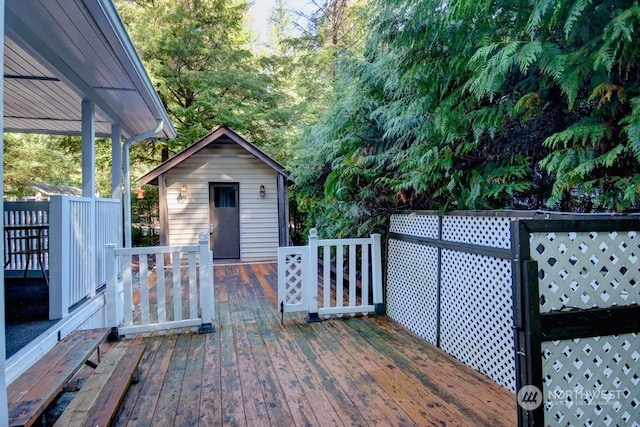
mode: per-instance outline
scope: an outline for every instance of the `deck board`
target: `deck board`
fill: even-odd
[[[173,350],[177,341],[178,335],[168,335],[166,336],[156,336],[143,339],[147,346],[147,351],[140,364],[141,370],[141,377],[139,383],[131,385],[121,407],[119,415],[116,419],[116,423],[121,419],[120,425],[150,425],[159,401],[160,393],[171,359]]]
[[[517,424],[515,395],[422,340],[385,316],[332,319],[319,323],[307,324],[302,313],[285,314],[282,326],[276,302],[277,265],[273,263],[256,264],[215,265],[216,332],[209,334],[166,334],[135,338],[147,344],[147,350],[141,362],[141,381],[131,386],[115,421],[114,426],[162,425],[209,426],[215,425],[288,426],[392,425],[396,426],[461,425],[511,426]]]

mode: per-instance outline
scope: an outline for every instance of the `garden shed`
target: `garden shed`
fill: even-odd
[[[197,240],[198,233],[207,230],[210,234],[210,246],[216,259],[239,259],[243,261],[273,259],[277,258],[277,247],[288,245],[288,199],[287,195],[288,175],[283,166],[250,142],[228,127],[220,126],[205,136],[137,180],[140,185],[157,185],[159,190],[160,240],[162,245],[186,245]]]

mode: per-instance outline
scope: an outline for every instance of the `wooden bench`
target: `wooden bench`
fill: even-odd
[[[54,427],[58,426],[63,427],[81,426],[102,427],[109,426],[113,420],[126,393],[146,347],[142,344],[130,344],[126,342],[122,342],[103,355],[103,359],[55,423]]]
[[[76,373],[85,363],[96,366],[88,360],[94,353],[98,352],[98,362],[100,357],[99,352],[99,345],[104,342],[111,331],[110,329],[96,329],[92,330],[76,330],[59,342],[37,362],[28,369],[7,387],[7,394],[10,426],[29,426],[35,423],[54,399],[59,395],[63,388]]]

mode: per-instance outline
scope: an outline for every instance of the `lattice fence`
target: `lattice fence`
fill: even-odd
[[[437,315],[438,296],[437,291],[437,258],[437,248],[393,239],[389,241],[388,252],[387,295],[387,314],[421,337],[436,345],[438,328]]]
[[[515,378],[513,326],[513,308],[511,282],[511,264],[508,260],[450,250],[442,250],[441,333],[441,348],[461,361],[488,376],[511,391],[515,392]]]
[[[586,308],[636,304],[640,303],[640,262],[638,262],[640,238],[634,230],[626,232],[575,232],[533,233],[530,240],[531,258],[539,262],[539,284],[541,304],[541,313],[568,308]]]
[[[411,330],[512,391],[525,385],[537,385],[542,392],[541,406],[534,410],[519,409],[519,424],[575,426],[640,426],[640,320],[640,222],[637,217],[572,217],[542,213],[543,220],[533,219],[535,213],[525,213],[521,217],[495,214],[474,216],[427,214],[395,215],[391,217],[388,244],[387,287],[387,313]]]
[[[510,239],[509,224],[515,218],[503,217],[479,217],[460,215],[443,216],[435,215],[392,215],[390,223],[390,237],[388,245],[387,284],[387,314],[417,334],[515,393],[515,374],[511,287]],[[503,249],[503,258],[482,253],[482,247]]]
[[[640,426],[640,378],[638,372],[640,357],[640,337],[636,332],[627,334],[591,337],[542,342],[543,387],[545,422],[571,426],[610,425]],[[636,231],[582,232],[531,232],[529,241],[531,258],[538,262],[538,276],[540,313],[562,312],[568,310],[619,307],[640,303],[640,239]]]
[[[510,236],[510,223],[517,218],[511,217],[462,216],[460,215],[442,216],[442,239],[447,241],[474,244],[483,246],[508,249],[511,247]]]
[[[640,337],[636,334],[625,334],[617,336],[609,336],[544,342],[542,347],[544,384],[543,388],[545,417],[545,423],[567,426],[638,426],[640,421],[640,379],[638,372],[640,361]]]
[[[283,278],[278,283],[279,288],[278,290],[279,294],[282,298],[282,305],[281,310],[284,312],[295,311],[299,311],[308,307],[308,302],[305,297],[304,288],[305,273],[304,268],[308,262],[308,247],[286,247],[279,249],[279,277]]]

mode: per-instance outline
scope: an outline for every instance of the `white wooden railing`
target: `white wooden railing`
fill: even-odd
[[[14,275],[19,273],[24,275],[43,274],[49,285],[49,318],[54,319],[66,317],[71,307],[82,301],[95,295],[96,289],[105,284],[106,280],[103,251],[105,243],[122,242],[121,202],[116,199],[52,196],[50,202],[5,202],[4,222],[5,228],[5,271],[10,271]]]
[[[105,269],[102,261],[104,244],[108,242],[121,242],[121,204],[119,200],[80,197],[52,196],[49,209],[49,244],[50,318],[59,318],[67,316],[71,307],[80,302],[95,295],[96,289],[106,283]]]
[[[124,335],[170,329],[192,328],[201,327],[201,331],[210,331],[214,314],[213,264],[207,233],[200,233],[199,245],[187,246],[174,246],[119,248],[112,244],[106,245],[105,250],[107,281],[107,320],[108,326],[117,328],[120,335]],[[155,279],[149,279],[150,274],[154,269]]]
[[[41,270],[48,271],[48,265],[48,229],[40,230],[35,237],[40,240],[37,244],[42,248],[42,252],[37,252],[29,249],[34,240],[22,230],[16,229],[21,226],[46,226],[50,223],[48,218],[49,210],[49,203],[40,201],[20,201],[16,202],[5,202],[3,219],[5,228],[4,241],[4,263],[5,277],[9,271],[9,275],[18,274],[28,274],[33,271]],[[26,240],[31,238],[31,241]]]
[[[309,320],[317,320],[318,316],[327,317],[331,315],[354,315],[358,313],[382,312],[383,301],[382,290],[382,267],[380,234],[374,234],[369,238],[343,239],[319,239],[316,230],[311,229],[308,246],[288,247],[279,247],[278,260],[278,293],[281,312],[309,311]]]
[[[121,219],[122,205],[120,201],[116,199],[98,199],[96,202],[96,257],[95,257],[97,273],[96,289],[106,284],[105,251],[105,246],[110,243],[121,242],[122,230],[122,223]]]

